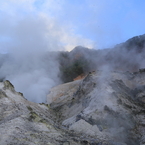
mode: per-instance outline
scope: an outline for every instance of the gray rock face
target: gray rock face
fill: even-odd
[[[23,96],[23,94],[16,92],[13,86],[9,81],[1,82],[0,85],[0,145],[76,145],[145,145],[145,73],[141,72],[133,74],[130,73],[106,72],[97,71],[99,72],[88,74],[84,79],[57,86],[51,89],[47,97],[47,104],[39,104],[27,101]]]
[[[145,72],[140,73],[132,74],[128,72],[124,73],[108,72],[107,73],[99,71],[95,73],[90,73],[86,78],[78,82],[77,83],[75,91],[70,89],[69,93],[70,95],[66,95],[69,92],[66,92],[67,89],[63,91],[60,86],[53,88],[48,96],[48,100],[51,96],[52,98],[53,91],[57,90],[61,91],[64,95],[60,96],[56,99],[50,104],[51,108],[57,112],[58,117],[57,117],[59,125],[66,130],[75,133],[77,133],[80,137],[83,136],[83,140],[86,144],[95,144],[118,145],[141,145],[145,144],[145,97],[145,87],[144,82]]]
[[[67,135],[65,131],[64,131],[58,127],[55,121],[56,120],[53,112],[49,107],[48,105],[44,104],[38,104],[31,102],[27,101],[22,95],[21,93],[17,93],[12,85],[9,81],[5,81],[4,83],[0,83],[0,145],[58,145],[63,144],[61,145],[66,145],[69,143],[72,145],[77,145],[77,142],[72,139]]]

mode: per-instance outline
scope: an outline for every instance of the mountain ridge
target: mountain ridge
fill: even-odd
[[[65,83],[66,82],[73,81],[73,79],[82,74],[86,75],[89,71],[98,70],[102,70],[106,69],[114,71],[123,71],[121,72],[127,71],[134,72],[139,70],[137,69],[144,68],[145,66],[145,52],[144,54],[145,48],[144,46],[145,42],[145,34],[143,35],[137,36],[130,39],[109,49],[102,49],[100,50],[90,49],[80,46],[75,47],[72,51],[68,52],[63,52],[63,56],[61,54],[59,58],[60,62],[60,68],[62,76],[61,76]]]

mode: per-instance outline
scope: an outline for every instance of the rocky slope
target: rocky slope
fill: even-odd
[[[51,104],[51,108],[57,112],[59,126],[64,129],[74,133],[74,135],[77,134],[84,144],[92,144],[97,145],[101,144],[106,145],[141,145],[145,144],[145,90],[145,80],[144,82],[145,72],[132,73],[126,72],[127,73],[109,72],[103,72],[99,71],[97,72],[89,73],[85,79],[62,85],[53,88],[48,96],[48,100],[50,98],[54,98]],[[54,95],[55,91],[58,93]]]
[[[34,145],[38,144],[41,145],[145,145],[145,72],[141,71],[136,73],[128,73],[96,71],[88,74],[84,79],[75,81],[57,86],[51,89],[47,97],[47,104],[39,104],[27,101],[22,94],[15,91],[13,85],[8,81],[0,82],[0,145]]]
[[[77,143],[67,136],[70,136],[64,131],[58,127],[55,120],[56,120],[51,109],[49,109],[49,106],[45,104],[37,104],[26,100],[21,93],[17,93],[12,85],[9,81],[5,81],[4,83],[0,83],[0,145],[67,145],[69,141],[71,145],[72,144],[77,145]]]

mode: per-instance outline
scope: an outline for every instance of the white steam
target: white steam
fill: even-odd
[[[43,3],[42,8],[38,8],[37,0],[22,0],[18,1],[12,0],[2,0],[0,3],[0,53],[5,53],[8,55],[1,55],[0,60],[0,78],[8,79],[14,84],[16,91],[22,92],[27,99],[31,101],[38,102],[45,102],[47,93],[48,93],[50,88],[62,82],[59,78],[59,64],[57,60],[57,55],[51,51],[67,50],[72,48],[77,45],[84,45],[90,42],[78,36],[73,33],[71,26],[66,26],[62,25],[60,21],[52,16],[53,13],[55,17],[54,10],[56,13],[55,5],[59,6],[58,5],[59,0],[55,2],[52,1]],[[60,6],[59,10],[61,10],[61,4]],[[48,12],[50,9],[50,13]]]
[[[46,52],[48,51],[55,50],[59,50],[60,48],[58,40],[57,35],[54,35],[55,31],[54,30],[56,26],[55,25],[51,23],[52,26],[48,25],[48,22],[44,19],[46,18],[40,17],[35,18],[33,17],[27,17],[22,20],[18,21],[18,24],[14,24],[13,27],[10,22],[7,27],[10,28],[8,36],[10,37],[10,40],[8,44],[5,44],[6,51],[10,54],[10,58],[6,58],[6,60],[2,65],[0,69],[1,75],[1,77],[5,77],[3,78],[10,80],[14,85],[17,91],[24,93],[24,95],[28,100],[36,102],[44,102],[46,99],[46,95],[51,87],[60,83],[60,81],[58,77],[59,71],[59,67],[58,63],[55,58],[55,56],[51,56],[50,52]]]

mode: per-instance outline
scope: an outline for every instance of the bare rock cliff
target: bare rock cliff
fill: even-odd
[[[97,72],[88,74],[83,80],[75,81],[71,83],[66,84],[66,90],[61,88],[63,85],[53,88],[48,96],[48,99],[51,98],[53,93],[57,90],[57,92],[61,92],[62,96],[56,95],[55,98],[51,104],[51,108],[57,112],[57,116],[59,126],[64,129],[74,134],[74,137],[77,133],[78,138],[87,145],[87,144],[94,145],[94,144],[99,145],[141,145],[145,144],[145,81],[145,72],[132,73],[126,72],[127,73],[109,72],[103,72],[99,71]],[[71,86],[71,85],[75,84],[75,87]],[[71,88],[68,90],[69,86]]]
[[[145,145],[145,72],[130,73],[108,72],[96,71],[98,72],[89,73],[84,79],[75,81],[57,86],[51,89],[47,97],[47,104],[39,104],[31,102],[25,99],[21,93],[15,91],[14,86],[8,81],[0,82],[0,145],[72,145]]]

